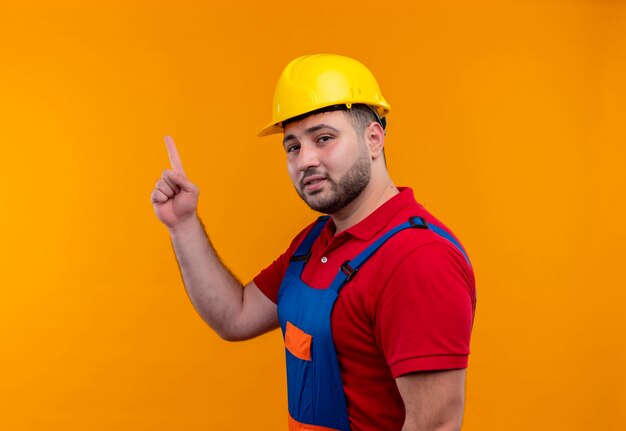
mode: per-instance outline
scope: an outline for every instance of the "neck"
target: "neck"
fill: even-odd
[[[336,234],[351,227],[363,220],[392,197],[400,192],[398,190],[389,177],[387,177],[384,183],[377,185],[371,182],[360,195],[345,207],[333,214],[332,216],[336,229]]]

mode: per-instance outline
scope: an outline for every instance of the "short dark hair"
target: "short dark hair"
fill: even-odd
[[[346,111],[351,118],[355,132],[360,135],[361,135],[368,126],[373,122],[378,122],[385,128],[384,124],[372,108],[365,104],[354,104],[351,108],[346,110]]]
[[[372,122],[376,122],[380,124],[385,131],[386,129],[386,118],[380,118],[373,108],[365,104],[354,104],[351,108],[346,110],[347,115],[349,115],[352,122],[353,128],[359,139],[363,139],[363,135],[365,130]],[[386,155],[383,147],[383,158],[386,167]]]

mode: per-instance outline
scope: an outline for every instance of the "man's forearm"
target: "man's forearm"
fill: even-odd
[[[212,246],[201,221],[197,215],[187,222],[170,229],[170,235],[171,239],[185,287],[192,303],[205,322],[210,326],[223,338],[228,340],[235,338],[234,331],[234,325],[238,314],[241,310],[243,301],[243,286],[223,264]]]
[[[448,423],[442,423],[438,425],[434,425],[430,426],[426,425],[422,426],[415,423],[406,421],[401,431],[460,431],[461,427],[457,420],[452,420]]]
[[[461,429],[463,419],[465,396],[464,391],[466,370],[461,368],[455,370],[433,371],[418,372],[404,375],[397,379],[398,388],[404,402],[406,412],[405,423],[401,431],[457,431]]]

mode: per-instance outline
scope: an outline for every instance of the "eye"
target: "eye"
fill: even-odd
[[[325,143],[333,139],[333,137],[329,135],[322,135],[318,137],[317,142],[320,143]]]
[[[300,146],[299,144],[291,144],[286,147],[286,152],[288,153],[292,153],[298,150],[299,150]]]

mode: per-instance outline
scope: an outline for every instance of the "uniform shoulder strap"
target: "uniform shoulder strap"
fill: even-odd
[[[300,271],[307,262],[311,254],[311,249],[313,244],[318,237],[329,218],[329,216],[320,216],[317,220],[307,235],[290,258],[290,266],[298,266]]]
[[[465,251],[458,241],[451,235],[441,227],[426,222],[422,217],[412,216],[409,220],[389,230],[353,259],[343,263],[337,275],[333,281],[330,287],[336,291],[339,292],[345,283],[351,280],[356,274],[364,263],[386,242],[394,235],[403,230],[411,228],[420,229],[429,229],[438,235],[450,241],[463,255],[470,266],[472,266]]]

